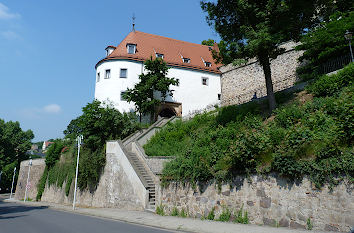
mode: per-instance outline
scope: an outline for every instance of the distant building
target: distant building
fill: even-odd
[[[45,141],[43,142],[42,151],[45,152],[50,145],[54,143],[55,142]]]
[[[135,111],[134,103],[128,103],[121,95],[129,88],[133,88],[135,84],[139,82],[139,75],[145,72],[143,62],[151,58],[162,58],[170,68],[167,76],[175,78],[179,80],[179,85],[170,87],[173,91],[173,97],[168,96],[165,101],[157,110],[157,115],[164,117],[179,116],[184,116],[197,110],[203,109],[210,105],[219,104],[221,95],[220,77],[221,73],[213,60],[211,50],[217,49],[217,45],[211,46],[201,45],[137,31],[132,31],[127,36],[117,47],[113,46],[106,47],[106,57],[100,60],[95,66],[96,70],[95,100],[103,101],[110,100],[120,112],[124,112]]]

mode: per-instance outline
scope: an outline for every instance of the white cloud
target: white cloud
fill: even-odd
[[[9,31],[5,31],[1,32],[1,36],[5,38],[6,39],[11,40],[15,39],[19,39],[20,37],[16,32],[8,30]]]
[[[44,112],[49,113],[59,113],[61,111],[61,107],[59,105],[55,104],[50,104],[48,105],[43,108]]]
[[[27,118],[38,119],[42,118],[44,115],[49,114],[56,114],[60,113],[62,109],[61,108],[58,104],[50,104],[41,108],[35,107],[22,109],[20,112],[21,115],[27,117]]]
[[[16,13],[12,13],[10,12],[8,7],[1,3],[0,4],[0,19],[11,19],[20,18],[20,14]]]

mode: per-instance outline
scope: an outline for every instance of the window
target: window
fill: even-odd
[[[207,87],[208,83],[208,78],[204,77],[202,77],[202,85],[206,85]]]
[[[100,80],[100,73],[97,73],[97,82],[101,81]]]
[[[120,78],[127,78],[127,69],[120,69]]]
[[[163,60],[164,56],[165,55],[158,53],[156,53],[156,57],[158,58],[162,58]]]
[[[211,67],[211,63],[209,62],[205,62],[205,66],[207,67]]]
[[[121,101],[126,101],[126,98],[125,100],[124,96],[126,92],[127,91],[123,91],[122,90],[121,95],[120,97]]]
[[[188,58],[183,58],[183,63],[190,63],[190,59]]]
[[[105,79],[110,79],[111,76],[111,72],[110,71],[112,70],[108,69],[105,71]]]
[[[136,52],[136,45],[134,44],[127,44],[127,50],[128,54],[135,54]]]
[[[218,100],[221,100],[221,94],[218,94]]]

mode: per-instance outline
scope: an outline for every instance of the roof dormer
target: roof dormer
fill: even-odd
[[[130,54],[135,54],[136,52],[136,44],[133,44],[129,43],[126,45],[127,49],[127,53]]]
[[[114,46],[110,46],[112,45],[108,46],[105,48],[106,52],[106,56],[108,56],[117,48]]]

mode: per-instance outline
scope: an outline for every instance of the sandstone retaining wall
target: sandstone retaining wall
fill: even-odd
[[[83,191],[78,190],[76,201],[76,205],[84,207],[90,206],[94,207],[115,208],[122,208],[132,210],[143,210],[145,203],[143,203],[139,197],[140,194],[135,191],[135,187],[131,182],[123,168],[116,153],[106,153],[106,164],[102,175],[101,175],[99,183],[96,190],[91,191],[87,189]],[[65,181],[61,189],[54,185],[46,186],[41,199],[43,201],[64,204],[72,204],[74,192],[74,179],[68,196],[65,193]]]
[[[171,184],[166,188],[162,188],[158,196],[161,204],[165,207],[165,212],[170,213],[175,206],[181,211],[182,207],[190,216],[200,218],[207,215],[215,207],[216,219],[221,214],[222,209],[226,207],[234,212],[241,209],[248,212],[249,220],[251,224],[258,224],[292,228],[307,229],[307,220],[310,219],[314,230],[340,231],[349,232],[354,225],[354,206],[353,185],[343,183],[335,187],[331,192],[327,186],[319,190],[315,189],[309,180],[304,179],[302,183],[298,184],[291,183],[284,179],[272,176],[265,179],[259,176],[255,175],[248,179],[240,177],[234,180],[233,184],[222,185],[220,190],[216,184],[207,184],[198,186],[194,189],[189,185]]]
[[[263,70],[259,63],[254,58],[245,65],[235,66],[231,64],[221,67],[220,70],[222,72],[221,79],[221,105],[224,106],[240,104],[251,101],[255,93],[258,99],[267,95],[264,75]],[[297,80],[296,69],[299,65],[298,59],[303,53],[303,51],[295,51],[294,48],[297,44],[293,42],[288,42],[279,47],[284,47],[285,52],[277,57],[277,58],[271,61],[271,67],[273,86],[275,92],[283,90],[292,87]]]
[[[45,159],[33,159],[29,177],[29,183],[27,193],[27,197],[30,199],[35,200],[37,195],[37,186],[44,171],[45,167]],[[27,180],[28,175],[29,163],[30,160],[26,160],[21,162],[20,167],[19,174],[17,182],[15,195],[14,198],[20,200],[24,199]]]

